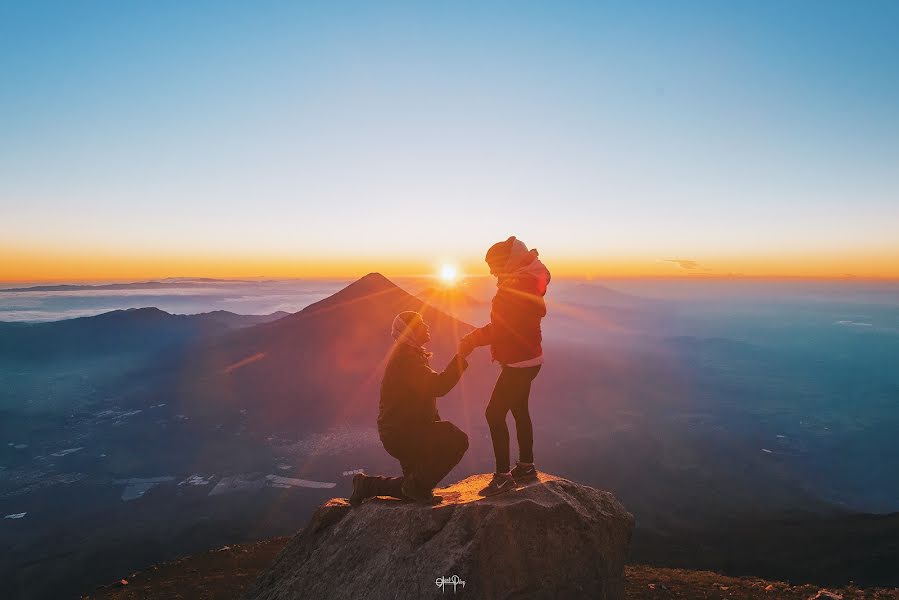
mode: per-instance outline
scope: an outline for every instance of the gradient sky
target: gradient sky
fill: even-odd
[[[395,275],[428,272],[444,260],[481,273],[485,247],[513,233],[535,248],[557,274],[899,276],[899,2],[728,2],[440,3],[16,2],[0,0],[0,279],[15,280],[205,276],[351,275],[376,270]]]

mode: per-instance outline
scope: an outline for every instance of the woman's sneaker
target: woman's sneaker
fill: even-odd
[[[487,497],[506,492],[510,490],[515,489],[516,485],[511,473],[494,473],[493,477],[487,486],[479,491],[479,495]]]
[[[516,466],[511,471],[513,479],[517,482],[525,482],[534,481],[538,479],[537,471],[533,463],[526,463],[518,462]]]

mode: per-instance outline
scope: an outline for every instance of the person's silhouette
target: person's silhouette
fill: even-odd
[[[408,311],[398,314],[393,323],[392,334],[395,341],[381,384],[378,423],[379,436],[387,452],[399,460],[403,477],[371,476],[357,473],[353,478],[353,492],[349,500],[354,507],[367,498],[375,496],[388,496],[425,502],[440,501],[431,490],[458,464],[468,447],[468,436],[451,422],[440,420],[435,399],[448,393],[457,383],[468,364],[465,359],[471,347],[460,348],[460,353],[453,357],[446,369],[439,373],[431,369],[429,362],[431,354],[422,347],[430,340],[430,330],[418,312]]]
[[[551,276],[548,270],[539,259],[537,249],[528,250],[527,246],[512,235],[507,240],[495,244],[488,250],[485,259],[497,281],[497,291],[492,301],[489,323],[464,337],[460,349],[466,354],[470,348],[490,344],[492,359],[500,363],[501,369],[485,414],[490,430],[496,461],[496,471],[489,485],[480,491],[482,495],[489,496],[513,489],[516,482],[537,479],[533,455],[533,429],[528,406],[531,383],[539,372],[543,363],[541,320],[547,314],[544,299]],[[509,410],[514,416],[519,450],[519,461],[514,469],[510,469],[509,431],[505,420]]]

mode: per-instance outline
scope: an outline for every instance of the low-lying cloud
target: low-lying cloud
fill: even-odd
[[[692,270],[699,269],[701,266],[699,262],[693,260],[683,259],[664,259],[663,262],[670,262],[678,265],[681,269],[688,270]]]

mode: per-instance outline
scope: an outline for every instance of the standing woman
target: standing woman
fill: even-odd
[[[496,471],[489,485],[479,492],[484,497],[514,489],[516,481],[522,482],[537,479],[533,455],[533,429],[528,407],[531,384],[539,372],[543,363],[541,320],[547,314],[544,299],[551,274],[540,260],[536,249],[528,250],[527,246],[513,235],[507,240],[495,244],[488,250],[485,259],[497,281],[497,291],[492,301],[489,323],[465,336],[461,344],[471,347],[490,345],[492,359],[500,363],[501,370],[485,414],[490,430],[496,461]],[[514,418],[519,449],[519,460],[514,469],[510,469],[510,439],[505,417],[510,410]]]

